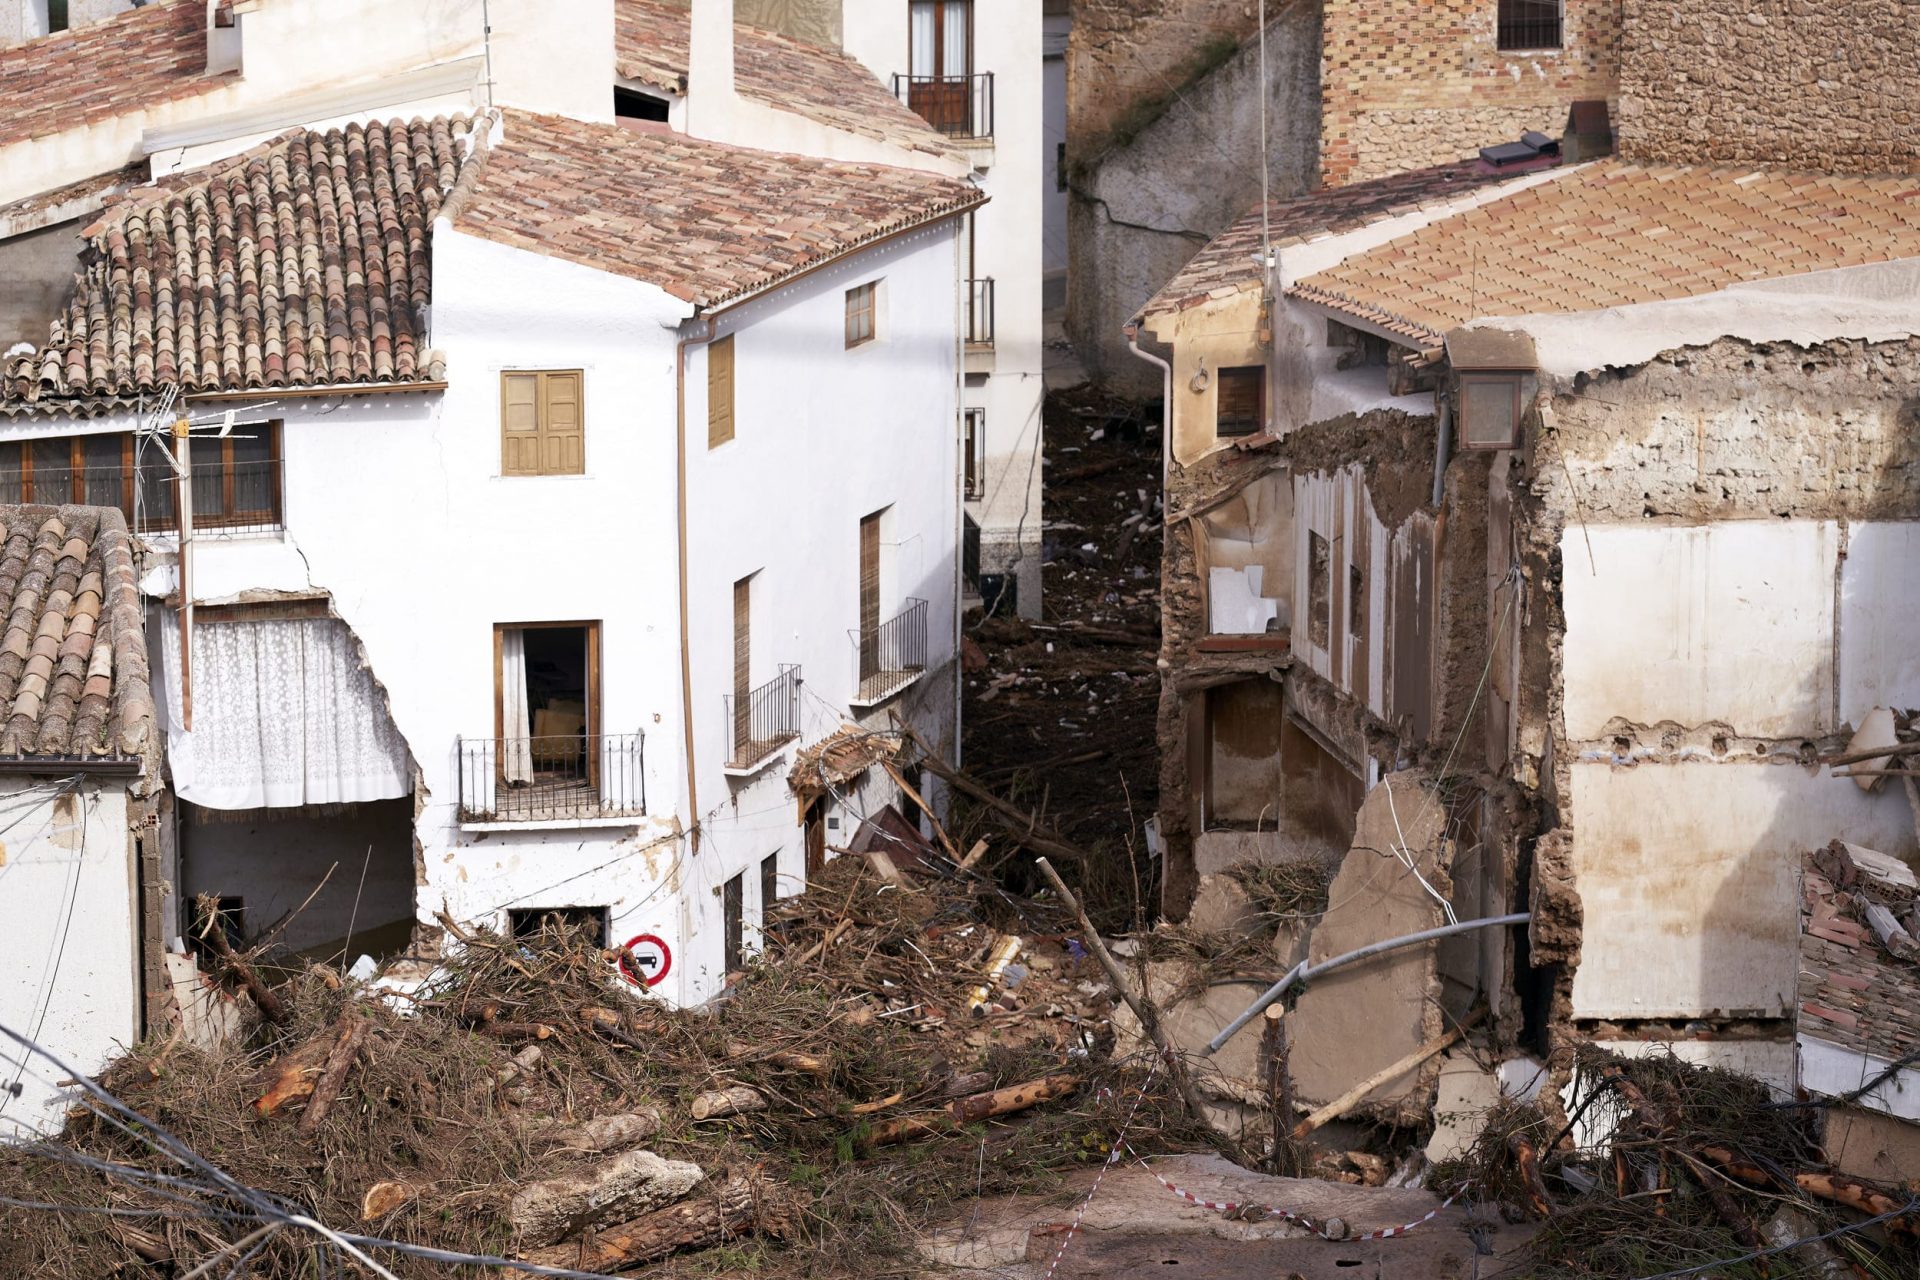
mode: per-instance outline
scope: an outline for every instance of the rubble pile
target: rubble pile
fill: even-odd
[[[1111,1057],[1110,990],[1059,908],[1010,895],[954,867],[887,876],[862,857],[845,857],[770,918],[765,954],[709,1008],[679,1011],[636,996],[614,975],[622,956],[554,922],[530,939],[461,932],[457,955],[404,995],[384,979],[369,987],[317,965],[271,989],[249,1031],[228,1045],[204,1050],[179,1033],[136,1047],[103,1075],[104,1086],[236,1179],[342,1229],[438,1248],[596,1271],[685,1266],[796,1275],[871,1275],[907,1253],[922,1225],[965,1196],[1048,1188],[1063,1170],[1104,1161],[1121,1116],[1134,1112],[1135,1144],[1152,1151],[1199,1145],[1164,1077]],[[242,1234],[202,1205],[180,1206],[168,1185],[101,1168],[100,1161],[161,1175],[176,1168],[136,1135],[77,1109],[57,1142],[0,1152],[0,1184],[19,1199],[118,1211],[191,1209],[154,1217],[0,1209],[0,1274],[177,1275]],[[306,1274],[292,1233],[270,1241],[254,1263],[257,1275]],[[445,1265],[387,1255],[396,1276],[442,1276]]]
[[[1920,1186],[1882,1187],[1832,1171],[1817,1138],[1817,1108],[1772,1097],[1766,1085],[1742,1074],[1686,1063],[1668,1054],[1628,1059],[1585,1045],[1574,1051],[1564,1114],[1538,1103],[1499,1103],[1470,1150],[1435,1167],[1430,1184],[1497,1206],[1507,1221],[1539,1223],[1524,1267],[1503,1274],[1535,1280],[1692,1274],[1738,1277],[1905,1276],[1915,1274],[1916,1231],[1920,1231]]]

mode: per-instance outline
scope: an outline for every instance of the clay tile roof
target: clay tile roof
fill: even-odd
[[[1432,167],[1268,203],[1266,230],[1276,248],[1357,230],[1371,223],[1458,199],[1467,193],[1517,179],[1520,175],[1497,171],[1475,160]],[[1140,317],[1171,313],[1262,285],[1259,260],[1263,239],[1261,209],[1257,206],[1208,244],[1140,309]]]
[[[1870,177],[1688,166],[1645,166],[1603,159],[1434,223],[1297,282],[1290,294],[1378,324],[1422,346],[1437,346],[1444,332],[1479,317],[1575,312],[1706,295],[1741,283],[1920,256],[1920,187],[1911,176]]]
[[[743,23],[736,25],[735,60],[736,91],[743,96],[847,132],[933,156],[964,161],[967,155],[902,103],[863,64],[843,53]],[[616,70],[619,75],[670,93],[685,93],[689,61],[689,10],[660,0],[616,0]]]
[[[968,183],[906,168],[833,162],[713,143],[678,135],[507,110],[503,132],[450,214],[457,228],[487,239],[646,281],[701,307],[712,307],[774,284],[887,235],[954,215],[983,203],[984,194]]]
[[[20,761],[125,759],[142,757],[149,748],[154,716],[143,631],[142,608],[134,572],[130,538],[124,516],[115,508],[0,505],[0,648],[0,770]]]
[[[444,372],[426,344],[423,311],[431,296],[429,238],[433,219],[463,166],[469,122],[456,118],[348,125],[322,133],[298,130],[206,169],[131,192],[85,232],[74,296],[41,351],[8,360],[0,374],[0,405],[138,395],[174,381],[189,391],[434,381]]]
[[[211,91],[227,82],[232,73],[206,75],[206,7],[203,0],[157,0],[141,8],[0,50],[0,146],[48,133],[50,121],[65,129],[73,129],[159,103]]]
[[[1863,896],[1891,906],[1897,919],[1907,920],[1913,895],[1878,891],[1857,885],[1842,890],[1809,861],[1804,871],[1801,916],[1798,1034],[1893,1062],[1920,1049],[1920,963],[1890,955],[1860,912]]]

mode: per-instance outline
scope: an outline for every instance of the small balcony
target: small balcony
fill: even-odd
[[[580,734],[514,738],[456,739],[460,823],[470,826],[512,825],[559,827],[609,825],[646,816],[643,733],[604,735]]]
[[[925,600],[910,599],[897,615],[870,628],[860,628],[850,632],[856,652],[856,690],[852,703],[855,708],[870,708],[889,699],[919,679],[926,669],[928,604]]]
[[[940,133],[954,139],[983,140],[992,139],[994,123],[994,80],[992,71],[968,75],[952,76],[896,74],[891,78],[894,95]]]
[[[730,694],[723,697],[729,753],[724,771],[733,776],[746,776],[756,772],[775,756],[781,747],[799,735],[800,666],[782,665],[778,676],[744,695]]]

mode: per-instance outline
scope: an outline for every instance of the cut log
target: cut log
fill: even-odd
[[[984,837],[976,840],[965,856],[960,860],[959,865],[962,869],[970,869],[977,864],[987,851],[990,842]]]
[[[858,1115],[873,1114],[888,1109],[904,1100],[905,1092],[897,1091],[885,1097],[849,1106],[849,1114]]]
[[[524,1248],[555,1244],[592,1225],[646,1214],[682,1199],[705,1177],[697,1164],[668,1160],[648,1150],[633,1150],[581,1171],[530,1183],[516,1193],[508,1205],[508,1221]]]
[[[941,1089],[941,1096],[948,1098],[957,1098],[985,1091],[991,1084],[991,1074],[984,1071],[962,1073],[951,1077]]]
[[[578,1016],[583,1026],[592,1031],[633,1048],[650,1048],[649,1043],[629,1027],[625,1019],[614,1010],[598,1007],[589,1006],[581,1009]],[[631,952],[622,951],[628,962],[628,972],[640,972],[638,966],[632,962]]]
[[[529,1127],[528,1140],[553,1148],[599,1153],[647,1140],[661,1128],[661,1114],[656,1110],[649,1108],[630,1112],[605,1115],[574,1124],[552,1120]]]
[[[1876,1216],[1894,1212],[1904,1207],[1905,1201],[1871,1184],[1839,1174],[1802,1171],[1791,1175],[1793,1184],[1805,1193]],[[1697,1153],[1737,1180],[1759,1187],[1772,1187],[1778,1185],[1774,1177],[1758,1166],[1739,1157],[1727,1148],[1704,1144]],[[1911,1236],[1918,1234],[1913,1214],[1892,1219],[1887,1225],[1889,1230]]]
[[[323,1035],[303,1043],[275,1062],[267,1073],[269,1084],[253,1105],[256,1114],[263,1118],[270,1117],[291,1102],[312,1095],[317,1080],[323,1070],[332,1046],[331,1038]]]
[[[726,1053],[737,1065],[741,1060],[760,1061],[822,1078],[831,1074],[831,1060],[825,1057],[795,1050],[775,1050],[771,1052],[762,1052],[742,1041],[727,1041]]]
[[[728,1179],[713,1195],[697,1197],[597,1231],[589,1242],[534,1249],[522,1255],[524,1260],[540,1265],[600,1272],[618,1270],[661,1259],[681,1250],[710,1246],[752,1232],[780,1239],[798,1230],[801,1210],[791,1191],[768,1180],[756,1171]]]
[[[511,1022],[495,1020],[490,1020],[483,1023],[476,1029],[496,1038],[510,1040],[520,1039],[547,1040],[559,1035],[557,1029],[549,1024]]]
[[[691,1118],[697,1122],[766,1109],[767,1105],[766,1097],[756,1090],[746,1086],[735,1086],[724,1089],[704,1092],[693,1098],[690,1107]]]
[[[350,1008],[341,1014],[335,1025],[335,1038],[320,1074],[315,1080],[310,1101],[296,1127],[301,1134],[311,1136],[324,1121],[326,1114],[343,1087],[346,1076],[356,1059],[368,1028],[368,1021]]]
[[[522,1075],[530,1073],[537,1067],[543,1056],[543,1051],[537,1043],[524,1047],[513,1056],[508,1066],[495,1074],[495,1083],[500,1087],[511,1083]]]
[[[1063,1072],[1054,1074],[1032,1081],[955,1100],[947,1106],[953,1125],[960,1126],[997,1116],[1022,1111],[1042,1103],[1072,1094],[1082,1083],[1077,1075]]]
[[[422,1189],[416,1185],[394,1180],[384,1180],[371,1185],[363,1195],[360,1214],[362,1223],[370,1223],[385,1217],[419,1197]]]
[[[958,849],[945,830],[932,809],[917,790],[891,761],[882,759],[881,763],[884,770],[906,796],[927,815],[934,829],[935,834],[950,859],[958,862],[960,858]]]

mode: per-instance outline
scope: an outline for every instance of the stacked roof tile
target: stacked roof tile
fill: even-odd
[[[963,212],[985,201],[983,193],[968,183],[912,169],[836,162],[729,146],[686,137],[507,110],[502,138],[472,174],[450,214],[460,231],[651,283],[700,307],[712,307],[769,286],[880,238]]]
[[[154,715],[142,627],[142,614],[125,517],[117,509],[96,507],[0,506],[0,604],[6,611],[0,630],[0,770],[10,762],[139,758],[147,749]]]
[[[1803,874],[1798,1034],[1892,1062],[1920,1051],[1920,963],[1890,954],[1861,916],[1861,903],[1878,899],[1905,918],[1913,905],[1913,892],[1884,892],[1859,884],[1842,887],[1810,862]]]
[[[1515,175],[1472,160],[1423,169],[1268,203],[1264,220],[1258,206],[1209,243],[1141,308],[1141,317],[1172,313],[1263,285],[1264,274],[1259,262],[1265,236],[1278,248],[1357,230],[1371,223],[1455,201],[1472,192],[1516,180]]]
[[[1604,159],[1439,221],[1300,281],[1289,293],[1389,330],[1422,347],[1437,347],[1444,332],[1476,318],[1582,311],[1707,295],[1741,283],[1920,256],[1920,183],[1912,176],[1852,176],[1685,166],[1645,166]]]
[[[74,129],[167,101],[212,91],[231,81],[232,73],[207,75],[207,12],[204,0],[156,0],[144,7],[0,50],[0,145],[7,145],[61,129]]]
[[[429,240],[432,221],[463,168],[469,123],[459,117],[293,133],[196,174],[132,194],[86,231],[75,295],[41,351],[5,363],[0,403],[137,395],[174,382],[189,391],[432,381],[444,372],[426,345],[424,310],[431,293]]]
[[[737,24],[735,47],[736,91],[744,97],[809,118],[827,126],[927,155],[964,161],[967,155],[902,103],[864,65],[839,50],[825,48],[746,24]],[[689,10],[660,0],[616,0],[616,71],[624,77],[673,94],[686,92],[689,61]]]

